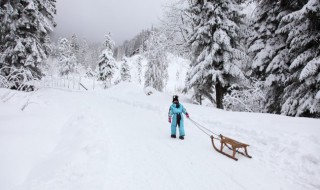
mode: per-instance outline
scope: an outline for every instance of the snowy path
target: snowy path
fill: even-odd
[[[249,151],[254,159],[248,159],[237,155],[240,161],[236,162],[215,152],[212,147],[209,138],[187,121],[186,130],[187,135],[185,141],[169,138],[170,129],[167,120],[167,111],[171,97],[161,94],[145,96],[141,90],[128,84],[123,84],[106,91],[90,92],[73,92],[43,89],[39,91],[30,98],[23,93],[19,93],[6,102],[0,101],[0,152],[4,154],[0,159],[0,168],[4,168],[0,173],[0,189],[38,190],[137,189],[220,189],[228,190],[241,189],[320,189],[320,157],[319,153],[320,147],[320,120],[300,118],[292,118],[263,114],[231,113],[189,104],[185,105],[193,118],[215,131],[235,138],[250,144]],[[22,113],[20,109],[25,103],[28,98],[36,103],[28,105]],[[7,90],[0,89],[0,97],[6,96]]]

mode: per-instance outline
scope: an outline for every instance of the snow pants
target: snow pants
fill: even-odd
[[[179,129],[179,136],[185,136],[184,126],[182,112],[179,119],[178,116],[178,114],[174,114],[173,117],[173,119],[171,125],[171,135],[176,135],[176,129],[178,125]]]

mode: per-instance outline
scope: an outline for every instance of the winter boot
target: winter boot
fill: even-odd
[[[176,135],[171,135],[171,138],[176,138]]]
[[[179,136],[179,139],[184,140],[184,136]]]

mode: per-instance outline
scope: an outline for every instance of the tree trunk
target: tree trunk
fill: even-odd
[[[218,109],[223,109],[223,102],[224,90],[220,82],[217,82],[216,86],[215,84],[216,94],[216,104]]]

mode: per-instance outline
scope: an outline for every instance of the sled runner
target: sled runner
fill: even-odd
[[[211,139],[213,147],[216,151],[224,155],[237,161],[238,160],[235,156],[236,153],[243,154],[241,155],[245,156],[249,158],[253,158],[248,154],[247,149],[247,147],[250,145],[242,143],[230,138],[224,136],[220,134],[220,136],[219,134],[220,139],[216,138],[212,135],[211,134]],[[217,148],[214,143],[214,139],[216,139],[220,140],[221,146],[220,144],[220,149]],[[225,146],[231,150],[232,150],[232,155],[227,153],[223,152],[223,149]],[[239,149],[240,149],[243,148],[244,150],[244,152],[240,152]]]

